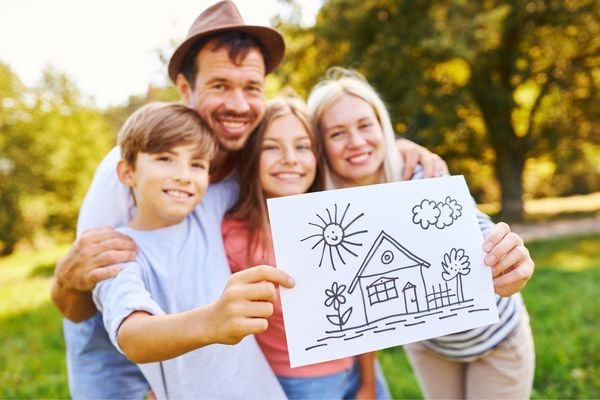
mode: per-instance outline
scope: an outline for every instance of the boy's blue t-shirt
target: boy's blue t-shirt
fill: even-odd
[[[226,211],[232,206],[237,196],[237,185],[230,180],[209,186],[206,195],[195,211],[179,224],[155,230],[142,231],[126,227],[118,229],[133,238],[139,247],[137,261],[126,264],[126,268],[114,278],[99,283],[94,290],[94,299],[103,316],[105,326],[114,345],[118,347],[117,336],[119,328],[126,317],[134,311],[145,311],[154,315],[178,313],[211,303],[219,298],[230,275],[229,267],[220,233],[222,220]],[[160,363],[141,364],[140,367],[158,398],[280,398],[284,396],[267,362],[251,335],[235,346],[219,345],[210,345]]]

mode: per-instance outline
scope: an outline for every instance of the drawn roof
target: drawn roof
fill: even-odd
[[[352,293],[364,271],[378,249],[384,241],[391,243],[394,247],[404,254],[409,259],[416,263],[410,266],[423,266],[429,268],[431,264],[412,253],[384,231],[382,230],[373,243],[361,266],[357,272],[349,288],[348,293]]]

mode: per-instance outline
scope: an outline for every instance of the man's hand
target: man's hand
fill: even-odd
[[[403,180],[409,180],[412,176],[417,165],[421,165],[422,166],[425,178],[435,177],[448,174],[448,167],[444,160],[436,154],[421,146],[405,138],[398,138],[396,141],[396,146],[404,162]]]
[[[68,253],[59,260],[54,270],[54,282],[52,288],[52,299],[59,310],[64,316],[76,322],[90,317],[96,312],[91,295],[91,291],[98,282],[112,277],[118,274],[123,267],[119,264],[136,259],[136,245],[131,238],[110,228],[99,228],[86,231],[74,242]]]
[[[287,273],[270,266],[262,265],[247,269],[231,275],[221,297],[211,305],[211,324],[214,329],[210,341],[215,343],[232,344],[237,344],[247,335],[264,332],[268,326],[268,318],[273,314],[273,304],[277,298],[276,284],[291,289],[294,285],[294,281]]]
[[[521,290],[534,273],[534,263],[520,236],[510,230],[510,226],[505,223],[501,222],[495,225],[495,226],[483,245],[483,249],[487,253],[484,259],[485,264],[492,267],[494,282],[495,292],[501,296],[509,296]]]

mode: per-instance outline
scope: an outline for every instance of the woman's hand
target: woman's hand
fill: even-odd
[[[508,224],[501,222],[495,225],[495,226],[483,245],[483,249],[486,253],[484,260],[485,264],[492,268],[493,280],[496,293],[502,296],[509,296],[520,291],[526,284],[533,274],[534,270],[534,263],[521,237],[517,234],[512,232]]]

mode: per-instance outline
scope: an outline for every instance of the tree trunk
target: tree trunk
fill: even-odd
[[[518,220],[522,219],[524,213],[523,194],[523,184],[522,177],[525,161],[521,150],[513,149],[509,147],[495,147],[496,155],[495,170],[498,181],[500,185],[501,195],[501,209],[500,213],[503,218],[510,220]]]
[[[490,76],[487,71],[478,70],[471,86],[471,92],[475,101],[479,105],[495,155],[495,174],[501,190],[501,217],[510,220],[517,220],[522,218],[524,213],[522,194],[523,194],[522,177],[525,161],[526,147],[523,139],[517,136],[512,125],[511,116],[514,104],[512,98],[512,91],[507,87],[503,86],[502,80],[495,76]]]

